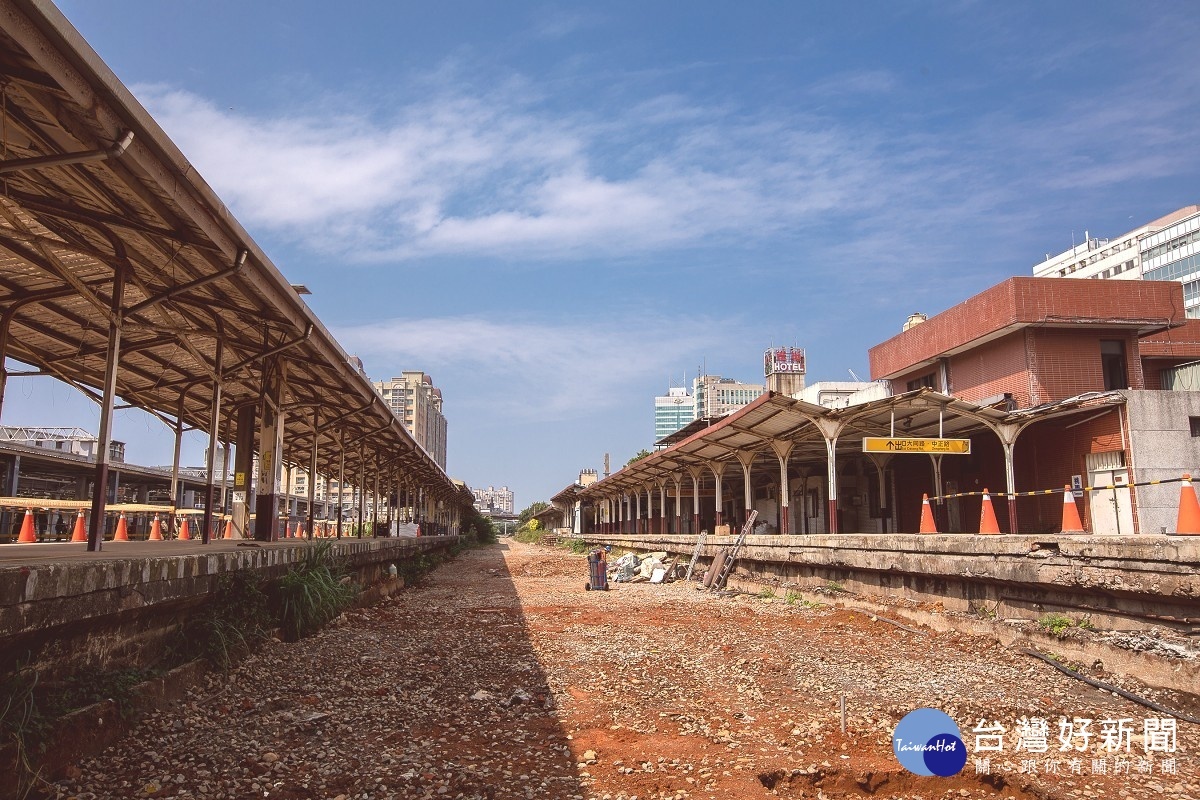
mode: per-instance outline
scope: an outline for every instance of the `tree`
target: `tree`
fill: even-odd
[[[478,543],[495,543],[498,538],[492,520],[484,516],[472,505],[464,509],[461,522],[461,530]]]
[[[635,454],[626,462],[626,466],[634,463],[651,455],[651,452],[644,448],[643,448]]]
[[[519,513],[518,518],[520,525],[524,526],[532,519],[534,515],[549,507],[548,503],[540,501],[536,501]]]

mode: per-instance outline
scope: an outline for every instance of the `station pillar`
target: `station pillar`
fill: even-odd
[[[232,532],[235,538],[249,538],[251,533],[250,528],[250,515],[253,504],[251,496],[251,478],[254,467],[255,442],[257,437],[257,408],[253,405],[244,405],[237,409],[237,435],[233,468],[233,480],[231,494],[231,505]]]
[[[277,510],[282,478],[282,450],[285,416],[281,403],[284,383],[283,362],[276,361],[273,365],[274,369],[264,369],[265,390],[260,409],[258,444],[259,460],[254,508],[255,514],[254,539],[258,541],[274,541],[278,539]]]

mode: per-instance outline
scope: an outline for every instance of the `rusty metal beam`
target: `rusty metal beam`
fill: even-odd
[[[131,131],[127,131],[124,136],[111,147],[75,153],[58,154],[0,161],[0,175],[24,170],[80,164],[120,157],[132,142],[135,134]]]

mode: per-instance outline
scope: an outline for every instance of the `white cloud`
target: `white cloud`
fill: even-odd
[[[717,353],[729,348],[731,339],[738,340],[739,324],[702,318],[664,318],[577,322],[558,324],[500,322],[467,316],[454,318],[400,319],[336,329],[334,333],[346,349],[362,357],[374,376],[418,362],[439,386],[439,366],[454,376],[467,376],[469,384],[452,393],[460,407],[481,406],[496,416],[523,420],[569,418],[627,403],[632,386],[637,394],[645,383],[674,374],[698,352]]]
[[[635,253],[729,237],[747,238],[793,223],[794,214],[876,203],[874,193],[861,191],[877,158],[874,140],[841,137],[818,121],[793,120],[790,125],[735,118],[730,111],[689,106],[679,95],[649,101],[612,120],[550,115],[535,108],[537,100],[514,87],[486,100],[443,92],[433,99],[399,108],[385,121],[355,115],[314,113],[261,119],[218,106],[194,94],[164,87],[141,87],[138,94],[209,182],[247,223],[290,232],[312,247],[366,261],[448,253],[519,255],[523,258]]]
[[[666,250],[759,242],[818,229],[901,239],[933,222],[942,231],[979,229],[988,217],[1073,191],[1112,187],[1169,174],[1179,166],[1175,154],[1195,144],[1195,127],[1178,121],[1195,118],[1194,77],[1171,74],[1155,77],[1176,89],[1165,96],[1150,93],[1145,79],[1114,87],[1106,104],[1083,99],[1036,111],[1011,102],[955,118],[903,111],[907,87],[890,72],[870,69],[837,73],[805,86],[810,96],[888,97],[877,113],[831,117],[800,109],[764,105],[749,113],[735,104],[706,104],[679,90],[633,97],[626,107],[600,111],[601,99],[584,112],[578,98],[547,97],[520,76],[495,79],[489,91],[471,95],[450,64],[418,81],[424,98],[405,102],[340,97],[281,116],[254,115],[222,107],[188,92],[161,86],[140,87],[139,96],[238,216],[249,225],[286,233],[311,250],[339,255],[339,262],[394,262],[432,255],[479,255],[525,261],[640,256]]]

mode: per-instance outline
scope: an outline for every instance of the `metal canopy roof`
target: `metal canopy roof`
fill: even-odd
[[[791,446],[790,463],[824,463],[827,457],[824,429],[835,436],[838,457],[861,453],[863,437],[963,438],[998,425],[1024,426],[1055,417],[1089,411],[1094,408],[1125,402],[1119,392],[1092,393],[1030,409],[1011,411],[973,404],[926,388],[839,409],[832,409],[768,392],[745,407],[714,422],[665,450],[658,451],[579,491],[581,497],[593,499],[670,480],[677,474],[700,468],[701,487],[714,485],[709,464],[733,464],[741,475],[738,454],[752,454],[751,467],[764,460],[778,474],[774,445]]]
[[[309,308],[166,135],[52,4],[35,0],[0,0],[0,313],[0,351],[96,396],[104,383],[109,323],[122,275],[125,289],[119,305],[122,329],[117,393],[126,403],[183,420],[187,425],[210,431],[212,386],[217,373],[217,342],[222,344],[223,441],[237,438],[235,407],[259,402],[266,371],[286,370],[284,459],[307,467],[317,413],[319,471],[336,477],[343,438],[349,444],[348,474],[361,440],[388,466],[396,465],[436,496],[448,498],[460,493],[436,462],[415,442]]]

